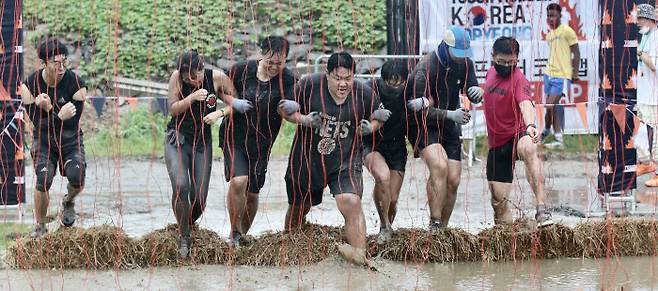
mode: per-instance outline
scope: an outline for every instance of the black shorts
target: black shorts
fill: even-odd
[[[415,124],[409,124],[408,137],[414,151],[414,157],[418,158],[423,149],[428,146],[434,144],[441,144],[447,154],[448,159],[457,161],[461,161],[462,148],[461,133],[461,126],[451,121],[445,121],[439,128],[433,127],[420,127]]]
[[[309,177],[310,173],[306,173],[303,171],[291,171],[290,166],[286,172],[285,179],[288,198],[288,204],[296,206],[308,205],[315,206],[321,204],[324,190],[328,185],[333,196],[346,193],[350,193],[355,194],[361,197],[363,184],[362,173],[362,169],[360,165],[349,170],[340,171],[333,173],[328,173],[325,177],[321,169],[312,175],[319,175],[324,177]],[[315,182],[309,182],[315,179]]]
[[[86,160],[84,146],[81,140],[79,145],[75,142],[67,143],[64,147],[60,149],[56,142],[50,141],[47,139],[34,139],[31,153],[34,163],[34,168],[37,179],[37,183],[47,191],[52,184],[53,179],[58,168],[61,176],[66,176],[65,171],[68,166],[76,166],[80,168],[80,176],[76,178],[82,186],[84,183],[84,179],[86,172]]]
[[[515,165],[515,162],[519,159],[517,149],[518,140],[527,134],[522,133],[510,139],[510,140],[503,145],[492,149],[489,149],[487,159],[487,180],[493,182],[512,183]]]
[[[404,172],[406,168],[407,156],[408,155],[406,145],[403,139],[402,141],[386,142],[380,142],[373,145],[372,142],[364,142],[363,149],[362,153],[364,158],[369,154],[373,152],[377,152],[381,154],[384,158],[390,170]]]
[[[270,149],[266,148],[263,148],[259,150],[247,150],[243,147],[239,146],[230,146],[224,145],[222,148],[224,156],[224,168],[226,181],[229,182],[232,177],[247,176],[248,180],[247,191],[253,193],[259,193],[260,189],[264,186],[269,158]]]

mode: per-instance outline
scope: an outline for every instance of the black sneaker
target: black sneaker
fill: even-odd
[[[550,130],[546,129],[544,129],[541,134],[541,140],[543,143],[545,139],[549,136],[550,136],[551,132]]]
[[[232,246],[236,248],[240,246],[240,245],[243,241],[243,238],[241,233],[237,231],[233,231],[230,238],[229,243]]]
[[[551,213],[547,211],[545,205],[538,205],[537,207],[537,211],[535,217],[537,224],[538,227],[545,227],[550,226],[554,224]]]
[[[30,235],[33,238],[38,238],[46,234],[47,234],[48,231],[44,224],[37,224],[34,229]]]
[[[66,227],[70,227],[74,224],[76,217],[75,209],[74,206],[74,202],[63,202],[62,204],[63,208],[62,213],[62,224]]]
[[[434,233],[438,232],[439,230],[443,228],[442,223],[443,222],[439,219],[431,219],[429,225],[428,230],[429,228],[429,232]]]
[[[182,259],[186,259],[188,257],[190,248],[190,237],[186,236],[181,236],[180,240],[179,241],[179,254]]]

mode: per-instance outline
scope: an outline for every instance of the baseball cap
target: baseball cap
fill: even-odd
[[[460,27],[452,26],[445,32],[443,40],[449,48],[450,53],[456,57],[461,58],[472,57],[473,55],[472,51],[470,47],[471,38],[467,31]]]

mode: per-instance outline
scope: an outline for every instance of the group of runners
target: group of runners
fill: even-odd
[[[397,204],[408,158],[407,143],[411,145],[414,157],[422,159],[430,173],[426,186],[429,208],[428,230],[434,232],[448,225],[457,198],[462,166],[461,125],[470,122],[470,112],[461,105],[463,95],[473,104],[483,103],[489,147],[486,168],[496,223],[510,223],[512,219],[508,198],[512,185],[515,161],[525,161],[528,179],[536,198],[536,219],[539,226],[550,226],[553,222],[545,203],[541,162],[537,154],[537,144],[551,131],[546,127],[543,134],[537,129],[533,92],[527,79],[517,65],[520,47],[513,37],[501,37],[493,43],[492,63],[484,84],[478,84],[470,46],[470,37],[464,28],[453,26],[447,30],[440,45],[417,63],[407,59],[394,59],[383,64],[378,78],[371,80],[355,80],[355,61],[348,52],[336,52],[327,59],[325,72],[308,75],[299,79],[286,65],[290,45],[284,37],[269,36],[260,41],[261,58],[237,62],[227,72],[206,68],[203,56],[192,50],[180,54],[169,80],[168,101],[170,120],[167,126],[164,155],[172,189],[172,207],[180,230],[179,249],[181,258],[187,257],[191,246],[191,228],[204,212],[211,175],[213,148],[212,125],[220,120],[218,144],[223,153],[224,173],[228,186],[226,196],[231,227],[229,242],[238,248],[254,222],[259,204],[259,194],[265,183],[270,153],[284,121],[296,124],[285,177],[288,205],[284,226],[287,231],[296,231],[302,227],[311,208],[321,203],[327,186],[345,220],[344,233],[352,252],[346,258],[359,263],[366,257],[366,226],[362,205],[364,165],[375,179],[373,194],[380,221],[379,243],[386,243],[392,236]],[[21,92],[23,103],[35,127],[32,151],[36,175],[34,236],[44,235],[50,187],[57,168],[69,182],[62,204],[61,222],[70,227],[75,221],[74,200],[84,187],[86,162],[80,119],[86,94],[85,82],[67,67],[67,47],[56,40],[47,40],[39,46],[38,52],[44,66],[25,79]],[[544,85],[549,101],[557,104],[562,93],[577,74],[578,47],[574,31],[560,21],[560,5],[550,4],[547,11],[551,32],[546,36],[551,52]],[[553,124],[558,142],[562,142],[560,122],[552,121],[559,114],[557,109],[547,114],[547,126]]]

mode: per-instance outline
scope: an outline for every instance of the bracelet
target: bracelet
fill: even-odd
[[[531,127],[532,127],[536,129],[537,128],[535,124],[528,124],[525,129],[526,129],[526,132],[530,126]]]

